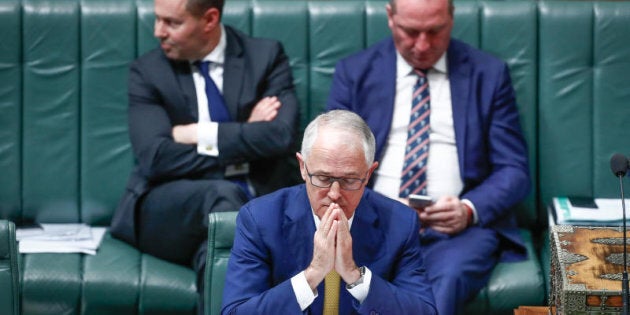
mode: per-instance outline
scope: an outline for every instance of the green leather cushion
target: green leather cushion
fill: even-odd
[[[93,256],[80,254],[28,254],[23,256],[23,292],[22,303],[24,314],[138,314],[168,312],[182,314],[195,314],[197,299],[195,274],[191,268],[166,262],[139,252],[129,245],[106,234],[97,254]]]
[[[227,265],[233,243],[236,226],[236,221],[237,211],[225,212],[212,213],[209,215],[208,246],[206,272],[205,277],[206,281],[205,292],[205,315],[220,314],[225,275],[227,269]]]
[[[543,271],[540,265],[537,252],[533,245],[532,233],[529,230],[521,229],[521,234],[524,240],[528,255],[527,260],[519,262],[508,262],[499,263],[494,269],[491,275],[488,285],[482,289],[474,300],[467,305],[465,314],[475,314],[512,315],[514,309],[521,305],[543,305],[546,299],[545,290],[545,285],[543,281]]]

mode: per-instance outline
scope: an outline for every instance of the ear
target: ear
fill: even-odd
[[[307,175],[303,157],[300,152],[296,152],[296,157],[298,161],[300,169],[301,176],[304,181],[306,181]]]
[[[204,24],[204,29],[209,32],[210,31],[214,30],[220,23],[220,13],[218,9],[216,8],[210,8],[203,14],[202,19],[205,25]]]
[[[386,10],[388,22],[388,26],[392,31],[394,30],[393,17],[393,12],[390,4],[388,2],[386,5]]]
[[[368,171],[368,174],[366,178],[366,182],[370,182],[369,181],[375,169],[378,167],[379,163],[376,161],[374,161],[372,165]]]

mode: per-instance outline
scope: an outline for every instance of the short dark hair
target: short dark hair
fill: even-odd
[[[186,9],[193,15],[197,17],[202,16],[207,10],[211,8],[215,8],[219,10],[220,16],[222,17],[223,8],[224,4],[224,0],[187,0]]]

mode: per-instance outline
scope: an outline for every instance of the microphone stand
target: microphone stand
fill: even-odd
[[[623,262],[622,285],[622,315],[629,315],[628,310],[628,299],[629,287],[627,267],[627,255],[626,230],[627,232],[626,223],[626,216],[625,201],[623,187],[623,176],[617,176],[619,177],[621,192],[621,197],[623,216]]]

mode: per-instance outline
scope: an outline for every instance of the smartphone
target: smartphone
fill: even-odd
[[[413,208],[420,209],[424,208],[433,204],[435,201],[432,197],[424,195],[420,195],[412,194],[408,196],[409,202],[409,206]]]

